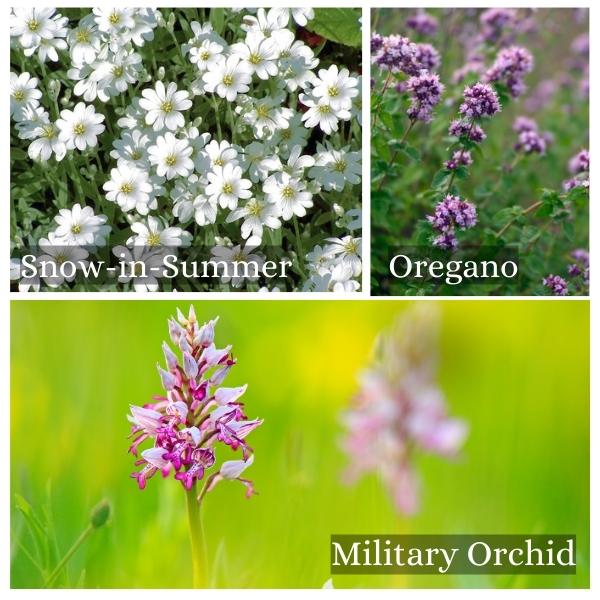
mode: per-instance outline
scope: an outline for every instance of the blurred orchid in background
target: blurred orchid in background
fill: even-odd
[[[420,505],[420,481],[414,465],[414,457],[419,452],[433,453],[445,458],[451,458],[457,455],[468,433],[468,425],[462,420],[449,416],[444,395],[436,379],[439,324],[439,313],[428,303],[421,303],[399,317],[391,331],[382,333],[376,341],[372,364],[360,375],[360,390],[353,400],[351,408],[343,414],[342,420],[347,430],[342,446],[351,461],[343,477],[347,483],[352,483],[366,472],[378,472],[393,498],[394,504],[399,512],[409,515],[416,513]]]

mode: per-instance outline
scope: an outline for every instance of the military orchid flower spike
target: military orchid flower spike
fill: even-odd
[[[214,343],[216,318],[199,327],[194,310],[191,306],[187,318],[178,310],[176,319],[169,319],[169,332],[172,343],[182,352],[180,360],[167,343],[162,344],[167,368],[158,368],[166,396],[155,396],[155,402],[140,406],[131,406],[132,442],[129,450],[137,457],[140,445],[147,441],[152,441],[152,447],[143,450],[135,464],[142,469],[132,474],[140,489],[144,489],[148,480],[159,471],[165,478],[172,474],[187,491],[195,490],[198,482],[205,482],[196,497],[199,501],[222,480],[238,480],[246,486],[246,497],[255,494],[251,481],[242,477],[243,472],[253,463],[253,451],[246,441],[247,436],[263,422],[259,419],[249,420],[245,415],[244,406],[239,400],[246,390],[247,386],[229,388],[220,386],[236,362],[229,346],[218,350]],[[219,469],[208,474],[218,461],[218,446],[229,446],[232,451],[241,450],[241,459],[222,462]]]

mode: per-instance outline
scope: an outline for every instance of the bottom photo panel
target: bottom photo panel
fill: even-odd
[[[11,306],[11,356],[10,455],[11,588],[589,588],[590,437],[589,305],[588,301],[408,301],[167,301],[12,301]]]

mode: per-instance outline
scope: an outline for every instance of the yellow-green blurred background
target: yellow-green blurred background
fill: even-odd
[[[200,320],[220,315],[216,345],[233,344],[238,361],[225,384],[250,384],[245,399],[249,417],[262,416],[266,421],[250,438],[257,459],[248,473],[260,495],[247,501],[238,482],[220,484],[205,500],[204,520],[211,563],[211,583],[219,587],[321,587],[329,577],[329,536],[333,533],[576,533],[578,557],[576,576],[335,576],[334,587],[588,587],[589,579],[589,307],[586,301],[511,301],[446,301],[439,303],[443,317],[440,380],[453,414],[467,420],[471,429],[462,457],[456,463],[425,455],[418,460],[424,486],[422,509],[415,518],[399,517],[375,475],[349,488],[339,481],[346,459],[339,449],[339,415],[356,389],[356,374],[366,363],[375,334],[411,305],[412,301],[199,301],[194,304]],[[155,476],[142,493],[130,477],[133,460],[127,452],[129,427],[125,417],[129,403],[142,404],[161,391],[155,363],[163,360],[160,343],[167,338],[166,317],[190,304],[182,301],[15,301],[11,307],[11,493],[23,495],[36,510],[46,502],[48,482],[59,554],[64,553],[87,523],[92,505],[107,497],[114,507],[110,525],[95,532],[69,563],[69,581],[88,587],[189,587],[192,583],[184,496],[180,483]],[[11,501],[12,587],[38,587],[42,583],[21,547],[32,548],[21,517]]]

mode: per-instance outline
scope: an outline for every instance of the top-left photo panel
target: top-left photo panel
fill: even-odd
[[[195,8],[56,8],[12,8],[10,14],[11,290],[25,292],[357,292],[362,290],[362,188],[361,8],[265,8],[251,9]]]

